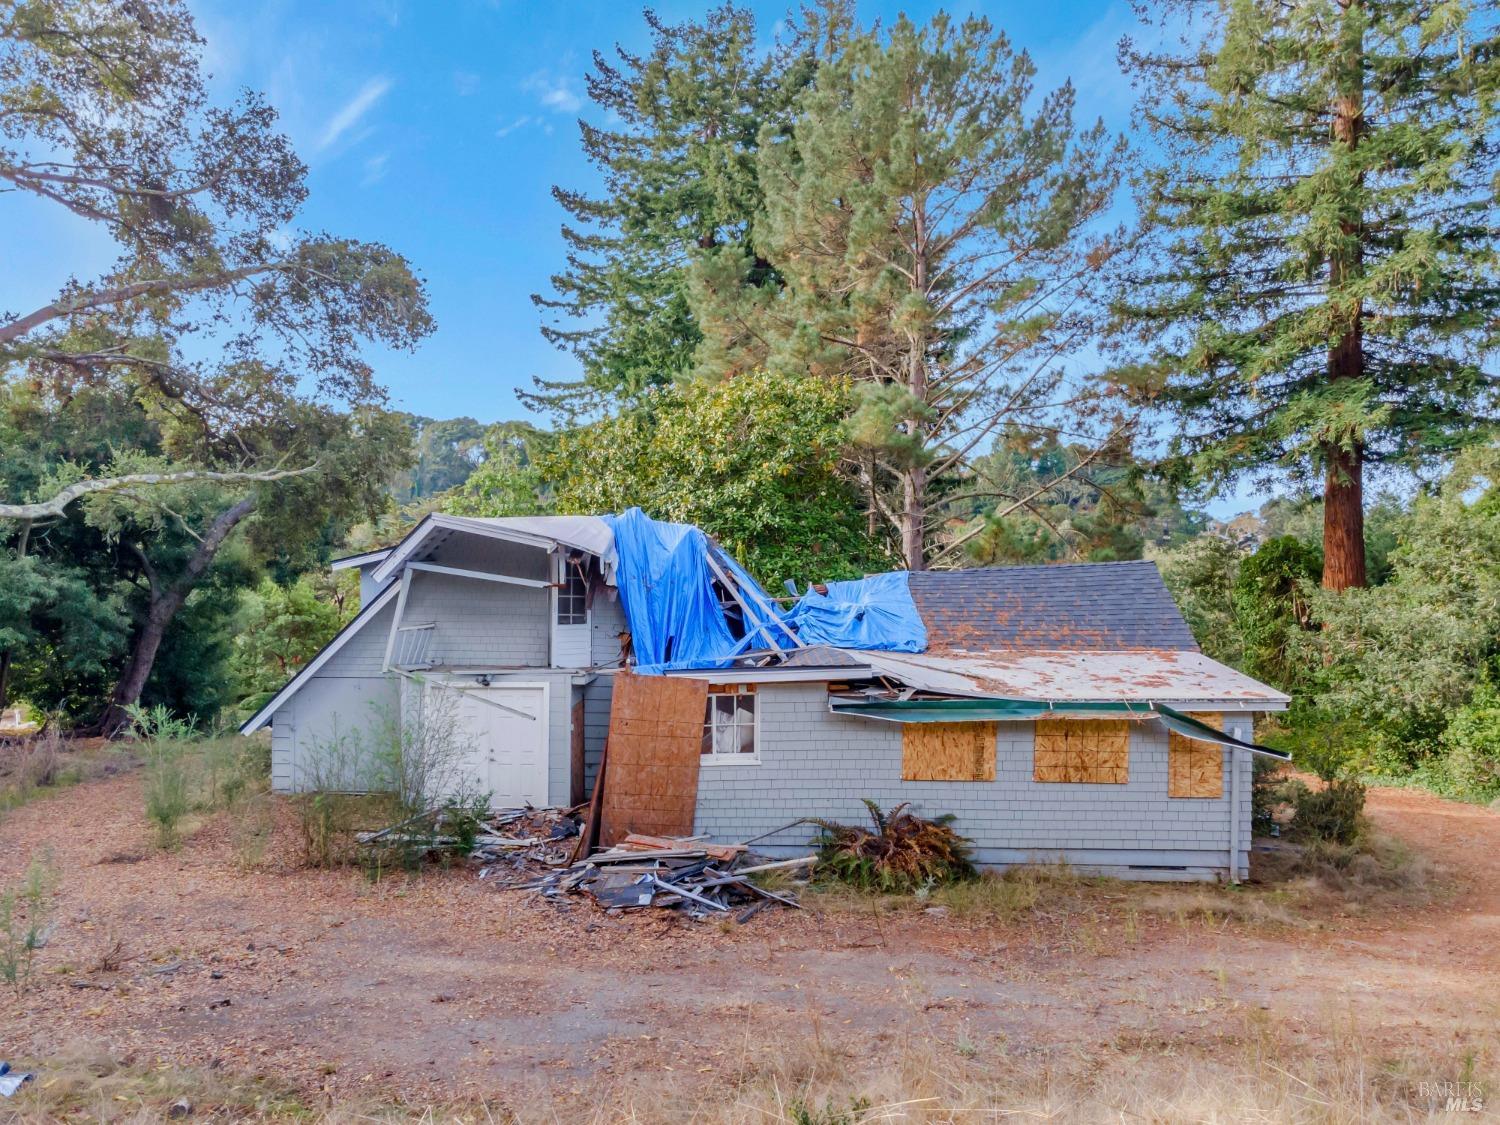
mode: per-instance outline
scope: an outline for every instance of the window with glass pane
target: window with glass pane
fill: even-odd
[[[558,588],[557,603],[557,624],[562,625],[578,625],[587,623],[586,584],[578,566],[570,562],[565,564],[563,584]]]
[[[743,756],[755,755],[756,697],[752,692],[712,691],[708,697],[701,753],[706,756],[743,760]]]

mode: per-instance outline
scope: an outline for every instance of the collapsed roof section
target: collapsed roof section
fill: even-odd
[[[855,684],[853,702],[980,699],[1019,705],[1168,705],[1220,710],[1282,710],[1289,697],[1202,655],[1153,562],[988,568],[940,572],[895,572],[815,586],[784,611],[740,565],[696,526],[653,520],[635,507],[619,515],[486,518],[430,514],[394,548],[341,561],[367,570],[383,598],[400,576],[403,592],[413,570],[425,569],[546,587],[543,578],[506,577],[436,565],[429,560],[451,539],[488,538],[599,561],[594,575],[619,589],[638,672],[751,679],[802,679]]]

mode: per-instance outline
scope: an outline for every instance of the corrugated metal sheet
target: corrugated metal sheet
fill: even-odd
[[[1030,651],[974,653],[955,655],[911,654],[865,651],[858,657],[876,671],[917,690],[978,697],[997,697],[1055,702],[1109,701],[1160,702],[1172,704],[1226,704],[1254,710],[1282,710],[1290,697],[1197,652],[1179,650],[1133,649],[1113,651]]]

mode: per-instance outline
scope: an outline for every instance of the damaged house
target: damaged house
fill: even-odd
[[[274,789],[285,793],[309,787],[309,756],[331,738],[357,736],[380,716],[399,715],[411,692],[449,692],[468,740],[463,770],[496,807],[577,805],[600,788],[605,843],[627,831],[709,835],[718,842],[757,840],[758,852],[803,853],[815,830],[802,819],[860,820],[868,797],[886,808],[907,801],[924,816],[952,813],[982,866],[1065,861],[1081,869],[1135,879],[1240,879],[1247,874],[1251,832],[1251,764],[1253,716],[1286,708],[1288,696],[1203,656],[1152,562],[1028,566],[887,574],[811,588],[794,601],[775,600],[697,528],[654,521],[633,509],[621,516],[477,518],[430,514],[395,547],[336,562],[360,572],[363,609],[351,622],[241,729],[271,728]]]

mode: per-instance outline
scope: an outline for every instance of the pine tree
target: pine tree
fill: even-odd
[[[858,401],[848,429],[855,449],[847,467],[866,495],[871,525],[890,529],[906,565],[917,570],[942,559],[934,541],[948,514],[945,505],[967,498],[950,487],[969,460],[1006,425],[1055,430],[1063,418],[1081,429],[1078,389],[1067,385],[1058,367],[1092,329],[1090,285],[1111,244],[1098,229],[1117,185],[1122,149],[1098,125],[1075,131],[1071,86],[1036,97],[1033,63],[981,18],[956,22],[941,14],[923,28],[902,17],[887,30],[854,36],[821,63],[786,136],[762,129],[757,166],[765,212],[756,220],[754,254],[731,244],[701,255],[692,275],[691,303],[705,337],[695,357],[699,375],[724,378],[757,368],[855,381]],[[756,271],[764,260],[778,276],[774,285],[758,284]]]
[[[757,42],[756,22],[748,10],[725,4],[698,21],[669,25],[648,10],[644,15],[654,38],[649,52],[639,56],[617,46],[615,60],[596,50],[587,93],[609,126],[579,121],[583,151],[605,181],[598,197],[556,186],[552,193],[571,218],[562,231],[568,250],[567,267],[551,278],[551,295],[534,295],[533,302],[552,318],[541,328],[545,338],[581,361],[580,380],[535,379],[535,391],[520,393],[524,403],[570,422],[603,408],[632,405],[649,389],[665,385],[688,370],[700,335],[685,301],[684,275],[693,254],[720,246],[752,247],[754,218],[761,201],[753,163],[761,127],[784,122],[794,93],[810,76],[808,31],[837,21],[838,4],[812,18],[785,49],[767,52]],[[762,262],[756,280],[769,276]]]
[[[1160,143],[1162,159],[1141,179],[1142,214],[1153,234],[1150,251],[1128,279],[1117,307],[1127,340],[1146,345],[1146,359],[1120,370],[1122,384],[1176,416],[1182,427],[1167,462],[1178,476],[1215,487],[1248,472],[1287,471],[1299,482],[1323,478],[1325,586],[1336,591],[1366,583],[1362,489],[1366,466],[1429,467],[1466,443],[1488,440],[1495,410],[1495,370],[1483,367],[1500,308],[1495,197],[1495,101],[1500,49],[1494,5],[1445,0],[1214,0],[1170,5],[1169,16],[1189,10],[1184,51],[1151,53],[1126,44],[1124,55],[1146,93],[1140,112]]]

